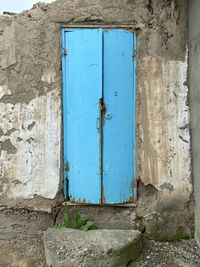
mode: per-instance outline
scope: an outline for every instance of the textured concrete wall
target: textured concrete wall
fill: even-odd
[[[200,11],[200,1],[196,0],[190,0],[189,3],[189,53],[190,57],[189,58],[189,70],[190,92],[191,114],[192,136],[193,167],[194,186],[195,198],[195,236],[198,243],[200,246],[200,74],[199,76],[200,68],[200,15],[199,17]]]
[[[0,49],[1,53],[0,60],[0,142],[1,149],[0,158],[0,170],[1,182],[0,191],[1,205],[10,206],[16,205],[23,206],[18,202],[23,202],[23,199],[32,199],[37,196],[48,199],[54,199],[59,190],[60,176],[61,127],[61,75],[57,75],[61,71],[60,64],[60,37],[57,27],[53,24],[33,21],[18,17],[12,17],[0,16]]]
[[[189,118],[187,76],[187,57],[188,51],[187,28],[187,0],[180,0],[151,0],[78,0],[74,1],[58,0],[50,4],[37,4],[32,9],[15,16],[0,16],[0,108],[2,117],[0,130],[1,160],[0,200],[2,205],[16,206],[26,205],[38,208],[51,208],[59,198],[59,191],[62,185],[61,168],[60,162],[62,138],[61,115],[62,74],[61,65],[61,30],[62,26],[86,25],[91,27],[95,25],[128,26],[137,33],[137,89],[136,122],[138,198],[137,205],[137,213],[147,229],[146,221],[153,222],[161,220],[163,225],[173,225],[176,217],[177,233],[186,228],[186,234],[191,234],[192,217],[191,206],[191,192],[192,194]],[[172,219],[168,223],[169,213]]]

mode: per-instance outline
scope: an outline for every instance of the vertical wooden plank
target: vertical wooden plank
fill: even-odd
[[[102,43],[102,33],[97,29],[64,29],[64,42],[67,53],[64,60],[64,68],[63,73],[64,77],[63,105],[64,146],[64,163],[69,162],[69,169],[66,174],[69,180],[69,196],[71,201],[85,203],[92,203],[96,204],[100,203],[101,191],[100,168],[100,156],[99,147],[100,133],[98,128],[99,108],[99,98],[101,97],[102,87],[102,47],[98,44]]]
[[[134,193],[133,190],[133,181],[135,177],[135,165],[134,158],[135,140],[134,123],[135,113],[134,76],[134,62],[133,53],[134,43],[133,33],[128,31],[114,29],[116,30],[104,30],[104,101],[106,105],[106,110],[104,127],[103,132],[104,139],[103,146],[103,173],[104,199],[105,203],[117,203],[132,202]]]

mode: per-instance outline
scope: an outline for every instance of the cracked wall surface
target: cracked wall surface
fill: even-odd
[[[143,186],[138,186],[137,212],[139,217],[152,221],[159,220],[153,215],[156,209],[163,219],[161,212],[179,214],[179,221],[185,217],[186,232],[191,234],[190,227],[192,215],[192,193],[190,139],[190,116],[188,98],[187,70],[188,66],[187,13],[187,0],[178,0],[94,0],[58,0],[50,4],[38,3],[33,8],[13,16],[5,15],[0,17],[0,144],[1,151],[0,156],[1,171],[0,186],[0,204],[6,206],[25,205],[40,209],[44,208],[49,209],[60,199],[59,193],[62,186],[62,110],[61,106],[62,90],[61,45],[61,27],[85,26],[90,27],[127,27],[137,35],[136,113],[136,137],[137,149],[136,168],[138,183]]]

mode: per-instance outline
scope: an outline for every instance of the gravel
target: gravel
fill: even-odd
[[[139,257],[136,262],[129,264],[129,267],[141,267],[145,266],[152,267],[194,267],[200,266],[200,249],[194,239],[184,240],[169,242],[161,242],[150,240],[145,240],[143,243],[143,248],[141,252]]]

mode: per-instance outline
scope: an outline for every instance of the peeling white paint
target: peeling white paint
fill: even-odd
[[[46,70],[42,76],[41,80],[48,83],[49,84],[54,83],[55,81],[56,74],[55,71],[54,71],[50,69],[48,70]]]
[[[190,135],[189,128],[189,120],[190,116],[187,104],[188,90],[186,83],[187,79],[187,55],[184,62],[153,57],[144,57],[141,67],[140,72],[144,77],[139,78],[143,80],[139,85],[139,90],[141,95],[145,94],[146,102],[145,108],[145,102],[141,102],[141,109],[146,110],[140,113],[140,121],[144,121],[141,127],[142,141],[141,165],[142,170],[141,179],[144,185],[151,184],[164,194],[177,194],[178,192],[189,197],[192,190],[191,177]]]
[[[17,154],[8,154],[7,151],[1,151],[0,160],[0,177],[6,177],[9,184],[8,193],[8,198],[25,198],[29,199],[34,197],[35,195],[50,199],[54,199],[58,190],[60,175],[60,142],[61,120],[61,108],[59,90],[55,89],[44,96],[41,96],[34,99],[27,105],[23,103],[17,103],[16,105],[0,103],[0,127],[4,133],[12,129],[14,129],[10,135],[3,135],[0,139],[0,141],[10,140],[13,146],[17,148]]]

